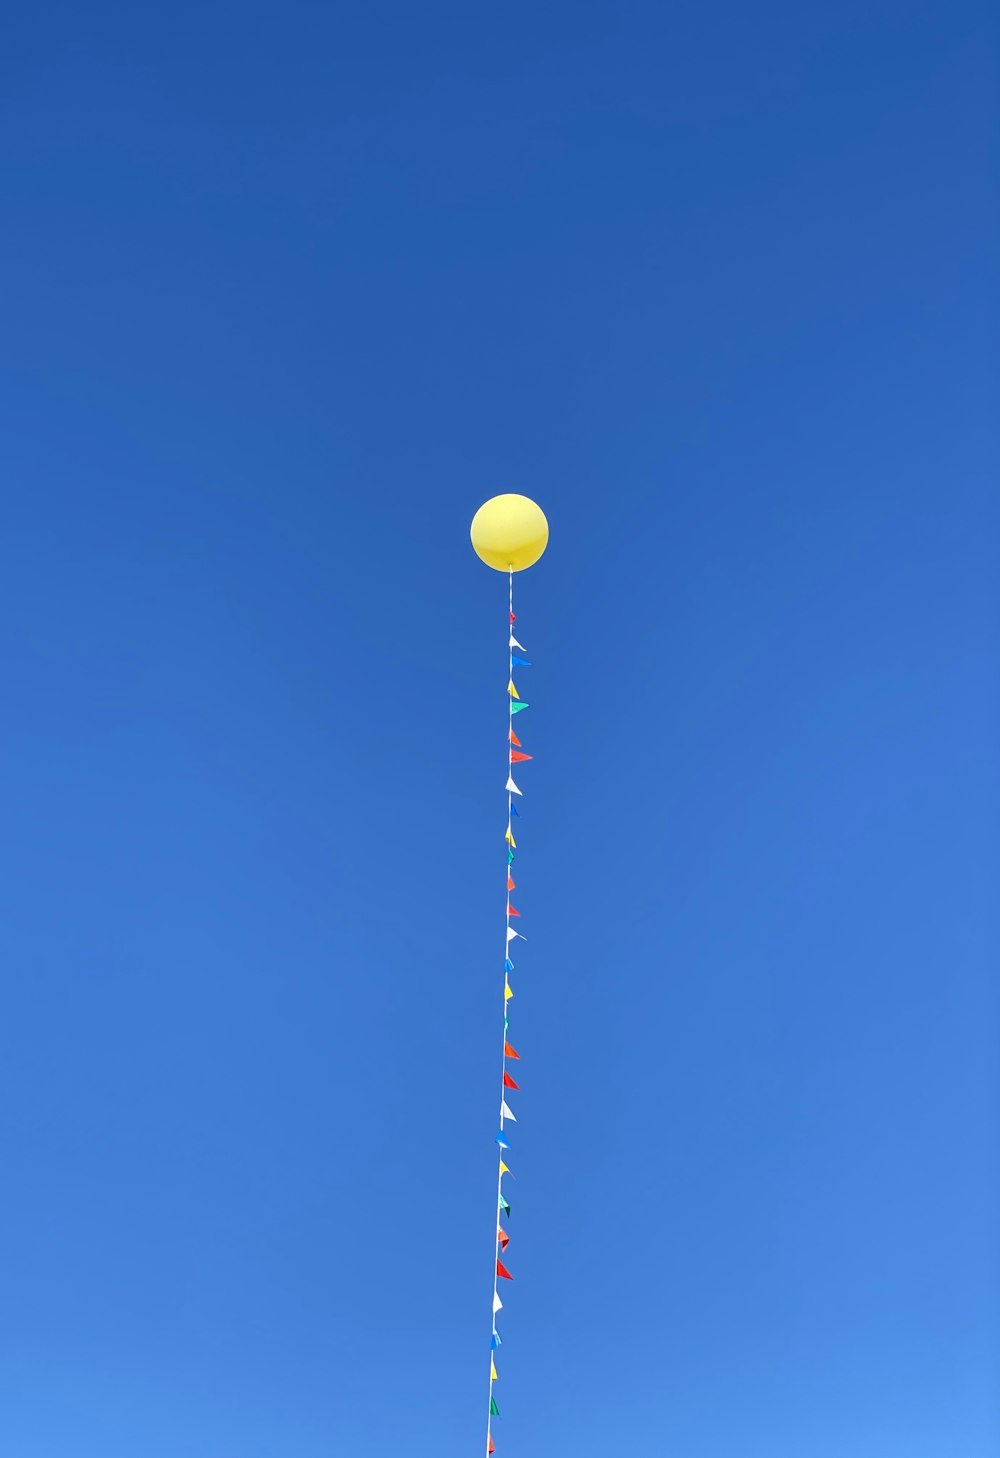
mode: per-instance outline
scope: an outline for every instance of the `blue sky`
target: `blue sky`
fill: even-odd
[[[519,628],[531,658],[518,901],[526,933],[513,1019],[522,1056],[497,1449],[499,1457],[988,1458],[998,1450],[996,761],[995,236],[995,25],[985,4],[874,4],[236,5],[35,5],[8,20],[2,66],[2,532],[2,1215],[0,1452],[13,1458],[452,1458],[483,1453],[488,1350],[503,861],[506,584],[470,552],[467,523],[487,495],[519,488],[544,505],[553,533],[545,561],[519,581]]]

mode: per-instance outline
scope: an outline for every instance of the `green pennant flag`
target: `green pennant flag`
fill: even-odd
[[[512,715],[517,713],[530,706],[527,702],[518,700],[516,701],[512,700],[510,706],[510,711]]]
[[[500,1414],[495,1400],[491,1395],[490,1402],[490,1416],[499,1416]]]
[[[513,864],[515,857],[514,852],[509,849],[508,852],[508,865]]]
[[[511,1211],[510,1204],[501,1193],[499,1201],[500,1205],[506,1215],[510,1216]]]

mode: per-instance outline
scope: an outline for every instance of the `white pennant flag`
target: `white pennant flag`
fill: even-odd
[[[521,795],[523,792],[516,785],[513,780],[511,775],[509,775],[505,788],[508,791]]]
[[[528,651],[521,645],[513,634],[510,634],[509,645],[512,648],[517,648],[523,652]]]
[[[493,1313],[494,1315],[502,1309],[503,1304],[497,1292],[495,1290],[493,1304]]]
[[[505,1100],[502,1100],[500,1113],[501,1121],[508,1119],[512,1122],[517,1122],[516,1118],[510,1109]]]
[[[508,926],[507,929],[507,942],[509,942],[520,934],[512,927]]]

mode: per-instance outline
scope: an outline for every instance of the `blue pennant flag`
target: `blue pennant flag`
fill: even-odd
[[[515,817],[520,818],[516,805],[512,800],[510,806],[510,811],[511,815]]]
[[[514,965],[508,957],[505,961],[505,971],[510,972],[514,970]]]
[[[494,1330],[491,1338],[490,1349],[493,1351],[497,1350],[501,1344],[501,1340],[497,1332]]]
[[[495,1142],[497,1142],[501,1149],[508,1149],[510,1146],[502,1130],[496,1137]]]
[[[532,666],[531,662],[528,660],[512,654],[511,657],[511,661],[513,665],[526,666]]]

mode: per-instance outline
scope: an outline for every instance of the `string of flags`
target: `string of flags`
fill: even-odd
[[[519,815],[514,798],[524,794],[513,778],[513,767],[531,760],[514,729],[514,715],[530,706],[521,698],[512,673],[532,666],[514,632],[516,619],[513,607],[513,574],[509,573],[509,664],[508,697],[509,711],[508,734],[507,820],[505,840],[507,846],[506,909],[506,930],[504,968],[503,1025],[499,1127],[495,1140],[499,1148],[496,1223],[496,1239],[492,1310],[493,1318],[490,1347],[489,1404],[487,1422],[487,1456],[495,1452],[493,1425],[500,1413],[495,1394],[498,1373],[495,1356],[501,1344],[497,1320],[503,1304],[500,1294],[500,1282],[514,1280],[502,1258],[511,1239],[504,1222],[510,1220],[511,1206],[504,1192],[504,1177],[512,1172],[504,1156],[511,1149],[506,1125],[517,1123],[516,1117],[508,1102],[508,1093],[519,1091],[519,1085],[508,1067],[508,1062],[520,1061],[520,1055],[509,1041],[510,1002],[514,995],[510,979],[514,971],[512,956],[515,941],[526,939],[512,922],[521,919],[521,912],[509,899],[516,888],[513,871],[517,850],[512,821]]]
[[[548,543],[548,523],[539,505],[517,493],[507,493],[488,500],[475,514],[470,533],[475,552],[490,568],[507,573],[509,582],[508,729],[507,823],[504,837],[507,849],[506,900],[506,928],[504,953],[503,1020],[499,1129],[494,1141],[498,1147],[498,1165],[493,1278],[493,1289],[486,1447],[487,1455],[495,1454],[494,1421],[501,1415],[494,1390],[499,1379],[497,1363],[501,1342],[497,1319],[504,1306],[500,1294],[501,1282],[514,1280],[505,1262],[510,1238],[508,1227],[512,1208],[505,1193],[504,1178],[510,1175],[508,1126],[518,1122],[507,1098],[519,1091],[519,1084],[507,1064],[519,1063],[520,1055],[510,1042],[510,1004],[515,994],[511,982],[518,942],[526,939],[519,927],[523,913],[510,900],[517,887],[513,871],[518,847],[513,822],[521,817],[516,803],[524,794],[514,778],[514,770],[531,760],[514,728],[515,717],[529,707],[514,682],[532,665],[524,646],[515,635],[516,620],[513,605],[513,574],[537,563]]]

